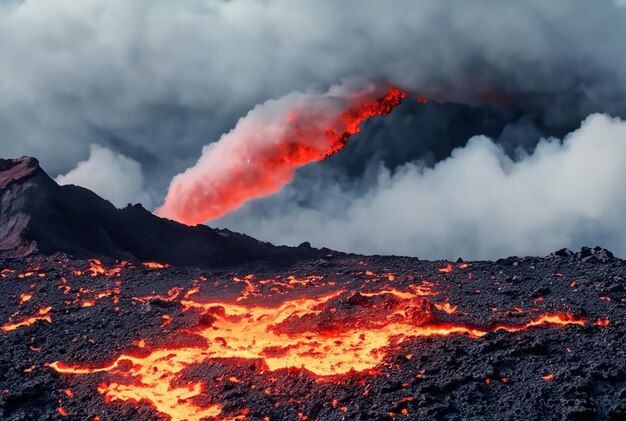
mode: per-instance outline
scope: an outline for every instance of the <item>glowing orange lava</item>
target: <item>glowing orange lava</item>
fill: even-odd
[[[25,303],[26,302],[30,301],[33,295],[33,293],[31,292],[29,293],[24,293],[20,295],[20,305]]]
[[[453,306],[448,303],[449,302],[446,302],[442,303],[435,303],[434,305],[438,310],[443,311],[449,314],[453,314],[457,311],[457,306]]]
[[[447,264],[447,266],[442,268],[439,268],[438,271],[442,273],[449,273],[453,271],[453,265],[451,264]]]
[[[111,269],[106,269],[103,265],[101,261],[97,259],[91,259],[87,262],[91,265],[86,269],[82,271],[78,270],[74,270],[73,272],[75,276],[88,275],[95,277],[96,276],[108,276],[119,275],[119,274],[124,266],[123,263]]]
[[[15,272],[16,271],[8,268],[6,268],[1,270],[0,271],[0,276],[3,278],[7,278],[9,275],[10,274]]]
[[[156,262],[146,262],[142,264],[144,265],[144,266],[151,269],[158,269],[167,268],[171,266],[169,265]]]
[[[9,332],[25,326],[30,326],[41,320],[46,321],[50,323],[52,322],[51,316],[49,314],[53,307],[44,307],[39,309],[36,315],[31,317],[27,317],[20,321],[16,323],[8,323],[1,326],[0,325],[0,329],[5,332]]]
[[[604,327],[609,325],[610,324],[610,320],[608,319],[604,319],[598,318],[594,324],[594,325]]]
[[[151,346],[145,339],[135,343],[142,353],[126,352],[110,363],[101,367],[71,366],[59,361],[48,364],[57,372],[78,375],[107,372],[110,378],[97,388],[110,401],[145,402],[174,421],[198,421],[206,417],[218,417],[221,413],[221,404],[198,405],[194,399],[203,393],[205,385],[202,381],[175,382],[190,365],[205,363],[217,358],[261,359],[266,370],[273,371],[293,367],[308,370],[321,381],[353,372],[373,373],[377,367],[385,363],[385,357],[402,342],[410,338],[462,334],[477,338],[499,329],[514,332],[541,325],[584,325],[585,321],[563,313],[542,315],[521,325],[497,325],[490,328],[479,328],[461,324],[441,323],[435,319],[431,304],[419,288],[402,291],[386,287],[381,291],[362,293],[340,290],[313,298],[290,299],[273,306],[256,305],[219,301],[206,302],[182,298],[180,302],[185,311],[200,312],[208,322],[186,331],[202,338],[203,342],[190,345]],[[166,298],[172,300],[185,294],[180,289],[170,292]],[[446,302],[440,305],[442,311],[453,313],[457,309]],[[348,312],[337,309],[338,303],[352,306]],[[366,312],[368,317],[361,317],[359,312]]]

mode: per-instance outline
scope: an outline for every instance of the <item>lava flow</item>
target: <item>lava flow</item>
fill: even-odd
[[[196,338],[191,345],[169,344],[150,345],[150,338],[139,341],[136,351],[124,353],[109,364],[94,367],[69,365],[58,361],[47,364],[59,373],[81,375],[103,372],[108,373],[107,380],[97,388],[110,401],[146,402],[173,421],[190,421],[219,416],[223,410],[220,403],[200,404],[195,401],[205,392],[205,382],[181,380],[188,368],[214,360],[228,358],[261,360],[265,371],[293,368],[307,370],[321,382],[331,382],[340,377],[359,373],[375,375],[389,353],[406,340],[419,337],[461,335],[478,338],[497,330],[513,332],[541,325],[564,326],[573,324],[584,325],[586,321],[564,313],[544,314],[522,324],[482,327],[440,322],[436,319],[437,310],[453,314],[457,308],[447,303],[436,305],[429,301],[432,292],[421,287],[399,290],[386,286],[380,290],[357,292],[341,289],[312,298],[287,299],[275,305],[242,304],[238,301],[207,301],[188,299],[190,292],[197,293],[199,288],[195,286],[185,294],[179,289],[160,299],[179,302],[183,312],[196,312],[201,315],[199,324],[194,328],[178,332]],[[143,302],[156,297],[139,297],[138,301]],[[248,285],[243,292],[250,293]]]
[[[270,101],[256,108],[238,122],[232,131],[222,136],[220,140],[205,147],[201,156],[195,166],[176,176],[172,181],[164,204],[157,210],[157,214],[190,225],[201,223],[221,216],[240,207],[246,201],[278,192],[286,184],[291,180],[297,168],[313,161],[320,161],[342,149],[350,137],[359,132],[361,123],[371,117],[389,114],[406,96],[405,92],[395,87],[383,87],[375,86],[359,91],[348,91],[342,88],[335,88],[323,95],[293,94],[276,101]]]
[[[18,322],[12,323],[7,323],[1,326],[0,325],[0,329],[4,332],[9,332],[25,326],[31,326],[39,321],[46,321],[50,323],[53,321],[49,313],[52,309],[52,307],[47,307],[43,307],[38,310],[35,315],[24,318]]]

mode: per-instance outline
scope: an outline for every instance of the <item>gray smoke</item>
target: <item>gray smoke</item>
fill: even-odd
[[[565,246],[574,247],[598,243],[609,247],[621,255],[626,255],[626,221],[623,216],[626,200],[623,183],[626,178],[626,122],[596,113],[585,120],[581,127],[562,139],[543,139],[532,153],[514,161],[506,155],[502,146],[483,136],[473,137],[466,147],[455,149],[450,157],[429,168],[419,162],[408,163],[392,172],[383,165],[370,168],[370,182],[355,196],[356,189],[319,184],[314,187],[308,203],[301,203],[293,186],[270,199],[254,202],[216,222],[248,233],[259,238],[295,245],[305,238],[315,245],[353,252],[410,255],[426,258],[493,258],[511,255],[541,255]]]

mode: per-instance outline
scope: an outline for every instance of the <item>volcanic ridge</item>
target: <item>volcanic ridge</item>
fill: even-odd
[[[86,188],[57,185],[31,157],[0,161],[0,342],[0,415],[3,420],[282,420],[545,419],[549,420],[626,419],[626,262],[598,247],[574,252],[564,249],[545,257],[511,257],[495,261],[429,261],[397,256],[363,256],[309,247],[277,247],[238,233],[201,226],[190,227],[156,216],[138,205],[118,209]]]

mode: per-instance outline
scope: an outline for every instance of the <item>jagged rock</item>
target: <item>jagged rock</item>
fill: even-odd
[[[586,247],[582,247],[580,252],[575,254],[575,258],[579,259],[584,262],[597,262],[604,263],[614,260],[614,255],[608,250],[597,246],[593,248]]]
[[[252,260],[286,261],[314,255],[322,256],[322,252],[308,247],[293,248],[279,247],[258,241],[248,236],[225,230],[216,230],[203,225],[192,227],[156,216],[138,204],[119,209],[87,189],[72,185],[60,186],[45,173],[35,158],[23,157],[11,160],[0,159],[0,253],[5,257],[21,258],[35,253],[48,254],[63,252],[78,257],[107,257],[121,259],[136,259],[182,265],[211,266],[229,265]]]
[[[552,258],[572,257],[575,253],[566,248],[564,248],[551,253],[549,257]]]

